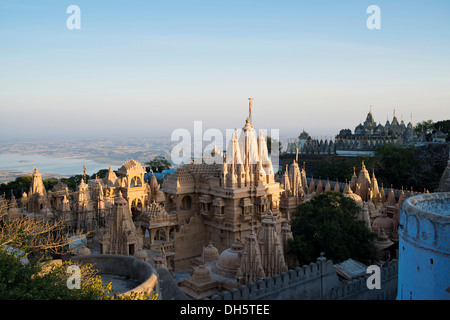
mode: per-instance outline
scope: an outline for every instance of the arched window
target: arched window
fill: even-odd
[[[186,196],[182,199],[181,208],[183,210],[190,210],[192,205],[192,200],[190,196]]]

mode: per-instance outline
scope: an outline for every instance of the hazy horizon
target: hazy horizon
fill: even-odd
[[[23,1],[1,0],[0,9],[0,140],[66,139],[140,137],[168,137],[177,127],[192,130],[194,121],[203,121],[203,128],[242,128],[248,113],[248,97],[254,97],[252,118],[255,128],[280,129],[280,137],[297,136],[304,128],[312,137],[333,137],[342,129],[353,129],[364,121],[371,105],[375,121],[384,124],[387,118],[391,121],[394,109],[397,117],[415,123],[430,119],[436,121],[450,119],[450,1],[366,1],[350,0],[343,3],[327,0],[318,3],[299,1],[228,1],[219,3],[208,1],[85,1]],[[73,4],[80,7],[81,30],[71,30],[66,27],[67,7]],[[367,29],[367,6],[377,4],[381,11],[381,30]]]

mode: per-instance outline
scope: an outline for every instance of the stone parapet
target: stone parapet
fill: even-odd
[[[397,279],[398,267],[397,263],[392,263],[385,267],[381,268],[381,290],[373,290],[368,289],[366,284],[369,274],[352,280],[352,281],[344,283],[338,280],[333,264],[331,260],[326,261],[324,260],[300,267],[260,280],[255,283],[250,283],[228,291],[224,291],[211,297],[211,300],[319,300],[337,300],[348,299],[352,300],[371,299],[395,299],[397,288]]]
[[[140,261],[134,257],[129,256],[106,254],[98,254],[94,255],[83,255],[72,257],[72,260],[77,261],[84,264],[88,263],[93,265],[93,268],[98,270],[99,275],[114,275],[137,280],[139,284],[138,286],[128,291],[120,294],[125,295],[129,295],[132,293],[150,293],[154,291],[158,296],[158,300],[161,299],[160,289],[159,285],[158,274],[154,268],[150,264]]]
[[[402,207],[399,224],[399,234],[404,240],[422,248],[436,251],[450,255],[450,192],[432,193],[415,196],[407,199],[404,203]]]
[[[398,291],[397,300],[419,300],[430,299],[435,300],[450,299],[450,205],[450,192],[442,192],[440,193],[423,194],[409,198],[403,203],[400,216],[398,233],[399,237],[399,268]]]

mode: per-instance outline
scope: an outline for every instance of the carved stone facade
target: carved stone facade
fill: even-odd
[[[279,183],[275,182],[272,164],[268,155],[265,137],[261,134],[257,137],[253,127],[247,119],[240,135],[234,132],[227,148],[227,155],[222,158],[221,153],[214,150],[219,156],[216,163],[188,164],[180,168],[164,182],[161,189],[165,195],[165,207],[168,213],[177,217],[177,223],[181,226],[190,220],[194,215],[198,214],[205,228],[205,245],[210,242],[221,252],[232,246],[236,239],[242,239],[250,233],[252,229],[258,230],[269,209],[274,216],[280,216],[277,222],[277,227],[281,229],[280,194],[282,190]],[[177,251],[176,255],[181,254],[186,258],[194,258],[199,255],[198,248],[192,246],[181,253]]]
[[[108,227],[100,231],[100,236],[99,240],[100,246],[100,253],[105,254],[111,254],[128,255],[133,256],[137,250],[142,248],[142,238],[141,229],[136,227],[132,219],[132,218],[128,203],[122,196],[120,190],[118,196],[114,198],[114,203],[112,221]]]
[[[30,213],[40,213],[48,204],[47,193],[43,184],[42,178],[37,168],[34,168],[34,171],[32,175],[32,179],[28,194],[24,192],[22,196],[21,203],[21,208],[26,211]]]
[[[124,163],[116,173],[110,168],[104,179],[91,179],[87,185],[83,179],[74,192],[69,192],[66,186],[59,184],[47,193],[43,185],[39,172],[35,169],[29,193],[25,193],[20,201],[21,211],[65,220],[69,232],[84,231],[94,231],[94,240],[100,244],[100,254],[133,255],[143,261],[148,261],[157,267],[167,268],[171,273],[191,269],[191,274],[178,285],[189,296],[197,299],[210,298],[225,290],[230,291],[237,290],[243,286],[254,290],[254,284],[281,276],[294,282],[309,272],[316,274],[317,270],[295,271],[295,275],[288,268],[296,268],[298,264],[295,257],[289,254],[289,241],[292,237],[289,218],[299,205],[324,192],[342,192],[360,206],[361,211],[357,218],[364,221],[368,227],[379,234],[377,241],[381,252],[389,241],[397,240],[401,206],[412,193],[380,188],[374,174],[370,175],[363,162],[358,176],[355,169],[351,181],[347,183],[324,181],[306,177],[305,164],[301,169],[297,159],[289,164],[279,183],[275,179],[272,164],[268,154],[266,140],[263,134],[256,135],[253,127],[248,118],[241,132],[234,131],[225,155],[215,147],[210,154],[204,155],[203,163],[191,163],[180,167],[159,186],[153,174],[150,183],[144,181],[145,169],[136,161],[131,159]]]
[[[179,283],[180,289],[187,295],[192,298],[198,299],[209,298],[225,290],[228,291],[239,288],[240,286],[244,285],[289,271],[285,261],[285,249],[287,245],[287,240],[292,236],[289,229],[280,230],[276,228],[277,223],[274,216],[268,214],[262,221],[262,223],[257,234],[253,230],[245,237],[245,241],[239,239],[229,248],[225,250],[217,257],[218,250],[211,244],[207,247],[203,249],[201,260],[198,266],[194,267],[190,276]]]

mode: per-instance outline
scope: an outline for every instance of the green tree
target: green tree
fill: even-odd
[[[371,157],[365,157],[359,156],[357,157],[342,157],[331,159],[327,159],[317,164],[316,170],[315,177],[320,177],[323,179],[337,180],[341,182],[350,181],[353,175],[353,169],[354,167],[358,176],[358,167],[360,170],[363,160],[365,165],[368,170],[372,171],[372,169],[377,168],[377,163],[378,159]]]
[[[69,189],[75,191],[77,187],[81,182],[82,178],[83,180],[83,175],[79,174],[79,175],[72,176],[68,178],[61,178],[60,181],[68,186]],[[85,182],[86,184],[89,180],[90,178],[87,174],[86,176]]]
[[[96,179],[94,178],[98,177],[98,179],[102,179],[105,178],[109,171],[109,169],[102,169],[100,170],[96,173],[91,175],[90,179]]]
[[[444,120],[434,123],[434,125],[433,132],[436,132],[438,130],[442,131],[442,132],[447,134],[447,136],[446,141],[450,141],[450,120]]]
[[[354,201],[340,193],[330,192],[326,192],[315,197],[311,200],[300,205],[292,217],[292,226],[293,238],[290,242],[291,251],[295,254],[301,264],[306,264],[315,260],[322,252],[335,263],[343,261],[349,258],[362,261],[368,260],[372,260],[376,258],[376,250],[373,243],[374,235],[366,226],[364,222],[356,220],[356,216],[360,209]]]
[[[353,166],[356,170],[356,175],[358,175],[363,160],[366,167],[371,175],[373,170],[376,175],[379,185],[384,184],[385,188],[392,184],[394,188],[400,189],[402,186],[406,188],[412,187],[416,190],[421,190],[425,187],[431,190],[428,183],[425,186],[424,182],[429,182],[428,176],[436,180],[435,175],[430,176],[430,170],[424,172],[424,160],[418,156],[418,150],[412,145],[405,145],[393,143],[385,143],[376,149],[373,157],[344,157],[325,160],[317,164],[314,176],[324,179],[337,180],[342,182],[350,180],[353,174]]]
[[[414,127],[416,134],[420,135],[422,132],[423,131],[428,141],[429,140],[431,139],[432,132],[434,128],[434,125],[433,120],[426,120],[416,124]]]
[[[30,176],[20,176],[22,177],[18,177],[13,181],[11,181],[6,183],[2,183],[0,186],[0,193],[1,195],[5,194],[5,198],[10,199],[11,197],[11,192],[13,193],[16,198],[17,198],[21,197],[23,192],[28,192],[31,183],[32,177]]]
[[[164,170],[170,169],[171,165],[170,162],[163,156],[159,155],[155,157],[154,158],[154,159],[149,161],[145,163],[145,165],[150,167],[152,171],[157,172],[161,172]]]
[[[376,169],[377,175],[382,183],[389,187],[391,184],[396,188],[400,189],[402,187],[413,186],[417,187],[416,190],[418,190],[422,179],[422,169],[421,171],[422,164],[416,155],[416,148],[412,145],[405,145],[390,143],[386,143],[376,149],[375,153],[375,157],[377,165]]]
[[[59,181],[58,179],[53,177],[48,177],[50,178],[44,178],[43,180],[43,184],[46,190],[50,190],[52,189],[54,185],[56,185]]]

